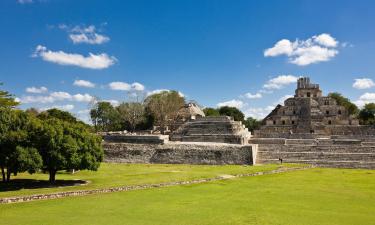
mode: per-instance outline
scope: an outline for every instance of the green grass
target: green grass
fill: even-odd
[[[92,225],[101,224],[129,224],[133,225],[142,224],[148,225],[167,224],[220,224],[257,224],[300,225],[309,224],[313,225],[350,224],[375,224],[375,171],[369,170],[326,169],[316,168],[302,171],[296,171],[279,174],[240,178],[201,184],[106,194],[22,203],[4,205],[0,205],[0,224],[47,224],[51,225],[58,224],[88,224]],[[229,174],[235,167],[223,167],[222,172]]]
[[[84,180],[90,182],[86,185],[45,188],[25,188],[23,184],[20,189],[17,181],[9,184],[4,184],[0,183],[0,198],[5,197],[26,195],[55,192],[77,190],[81,190],[120,186],[142,184],[150,184],[174,181],[190,180],[202,178],[206,178],[218,176],[224,174],[230,174],[251,173],[259,171],[264,171],[273,170],[279,167],[279,165],[249,166],[231,165],[220,166],[186,165],[161,165],[154,164],[150,165],[140,164],[113,164],[103,163],[98,171],[80,171],[74,174],[66,173],[59,173],[56,178],[59,180]],[[48,174],[31,174],[23,173],[13,177],[13,180],[31,179],[48,181]],[[286,166],[297,166],[295,165],[283,165]],[[10,192],[9,189],[15,189]]]

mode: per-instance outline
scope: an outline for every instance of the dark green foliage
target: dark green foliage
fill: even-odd
[[[20,102],[15,101],[15,99],[13,95],[6,91],[0,90],[0,107],[7,107],[12,108],[20,104],[18,103]],[[0,87],[2,84],[3,83],[0,83]]]
[[[329,93],[328,96],[336,100],[337,104],[345,107],[349,114],[350,115],[356,115],[360,112],[359,111],[358,107],[347,98],[346,98],[339,93],[335,92],[333,93]]]
[[[244,121],[244,115],[240,110],[235,107],[223,106],[224,107],[220,107],[218,110],[221,116],[222,115],[231,116],[236,121]]]
[[[259,129],[261,125],[262,121],[260,121],[254,118],[250,117],[248,117],[243,123],[248,130],[252,132],[255,130]]]
[[[120,116],[119,112],[112,106],[110,102],[99,102],[94,105],[90,112],[91,119],[93,123],[94,127],[96,131],[113,131],[121,129],[121,125]]]
[[[209,117],[210,116],[220,116],[220,114],[218,110],[219,109],[211,108],[204,108],[203,111],[205,114],[205,116]]]
[[[375,103],[368,103],[370,104],[366,104],[363,109],[360,110],[359,115],[359,119],[361,123],[361,124],[368,125],[375,125]]]

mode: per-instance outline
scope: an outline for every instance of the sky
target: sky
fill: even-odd
[[[259,1],[243,0],[185,0],[134,1],[96,0],[0,0],[0,81],[4,84],[1,88],[13,93],[21,103],[21,109],[33,107],[43,110],[55,107],[69,111],[84,121],[89,122],[88,109],[96,100],[109,101],[114,105],[134,99],[135,95],[144,96],[164,90],[177,90],[188,100],[194,100],[204,107],[216,107],[226,105],[238,107],[248,116],[261,118],[268,114],[275,106],[293,95],[298,77],[309,76],[314,83],[319,83],[324,94],[335,91],[341,93],[361,107],[366,103],[375,102],[375,1],[278,0]]]

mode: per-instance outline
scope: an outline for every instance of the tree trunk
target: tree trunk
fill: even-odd
[[[11,181],[10,180],[11,174],[11,172],[8,168],[7,171],[7,182]]]
[[[1,166],[2,177],[2,181],[5,182],[6,182],[5,170],[3,166]]]
[[[56,174],[56,170],[50,170],[49,173],[49,181],[50,183],[54,183],[56,181],[55,178]]]

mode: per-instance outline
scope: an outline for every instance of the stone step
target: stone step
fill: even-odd
[[[281,158],[291,160],[298,160],[302,159],[309,160],[317,160],[315,159],[324,160],[344,160],[344,161],[348,160],[371,161],[375,161],[375,153],[343,153],[321,152],[286,152],[278,153],[276,152],[274,153],[258,151],[257,153],[257,157],[261,159],[268,159]]]

